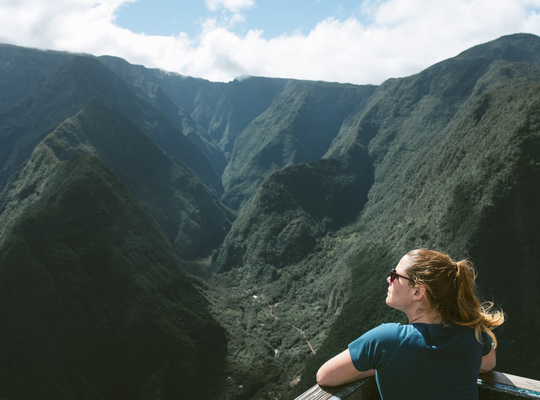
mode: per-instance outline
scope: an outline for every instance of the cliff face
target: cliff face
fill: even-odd
[[[310,190],[302,190],[304,182],[310,182],[310,169],[323,166],[319,161],[289,167],[268,177],[260,187],[252,203],[241,212],[219,252],[218,265],[235,277],[250,276],[244,280],[280,301],[281,311],[296,326],[301,327],[308,337],[320,338],[324,318],[334,321],[323,344],[318,343],[316,357],[309,356],[309,348],[304,347],[308,363],[301,390],[312,384],[317,366],[365,331],[380,323],[401,318],[385,306],[386,276],[402,255],[413,248],[426,247],[448,252],[455,258],[469,257],[477,265],[481,293],[486,300],[494,300],[509,316],[507,325],[499,330],[499,337],[508,347],[499,349],[498,368],[528,376],[537,374],[538,362],[531,360],[525,366],[517,360],[528,351],[518,345],[533,339],[528,335],[537,329],[536,319],[525,314],[526,305],[539,303],[530,284],[538,284],[539,262],[531,258],[528,251],[537,247],[538,184],[538,115],[539,99],[538,38],[525,35],[505,38],[471,50],[411,77],[386,82],[375,91],[365,106],[347,119],[325,157],[327,161],[338,162],[348,155],[362,161],[355,173],[356,178],[366,177],[365,197],[358,197],[354,203],[358,208],[340,206],[351,211],[344,227],[319,222],[332,220],[330,215],[318,219],[313,211],[320,200],[320,185],[310,185]],[[522,282],[528,293],[526,302],[517,301],[508,289],[509,282]],[[294,249],[292,265],[280,269],[280,256],[287,249]],[[295,176],[295,193],[280,181],[286,176]],[[321,182],[328,182],[329,162],[318,174]],[[344,196],[326,187],[325,196]],[[310,311],[298,313],[297,307],[308,304]],[[302,205],[300,198],[310,198],[309,204]]]
[[[226,372],[214,381],[222,398],[264,398],[269,394],[292,397],[289,381],[298,392],[312,384],[317,366],[363,332],[380,323],[403,318],[384,305],[387,273],[409,249],[425,247],[446,251],[454,258],[470,257],[477,266],[482,297],[503,307],[509,320],[499,331],[499,370],[534,377],[540,373],[539,355],[530,349],[538,323],[538,231],[540,39],[532,35],[513,35],[483,44],[410,77],[389,80],[378,87],[251,77],[227,83],[215,83],[132,65],[114,57],[90,57],[1,46],[6,61],[0,64],[0,243],[1,272],[5,277],[3,307],[6,343],[16,343],[18,347],[2,346],[0,354],[19,361],[4,371],[17,383],[5,395],[10,396],[25,385],[21,372],[30,365],[34,382],[48,382],[42,387],[55,393],[99,393],[104,398],[138,395],[169,399],[177,384],[172,377],[192,371],[190,381],[182,381],[196,396],[216,395],[196,391],[197,378],[206,367],[217,374],[222,366]],[[107,376],[115,367],[126,379],[116,385]],[[209,353],[219,354],[216,370],[205,364]],[[225,364],[223,332],[213,318],[223,327],[229,339]],[[23,346],[34,340],[41,346],[28,353]],[[206,279],[186,278],[180,267]],[[47,332],[42,338],[33,338],[33,330]],[[130,390],[127,380],[139,382]],[[70,343],[61,353],[59,343]]]
[[[390,91],[396,98],[394,112],[402,117],[374,125],[373,112],[386,113],[390,104],[382,98],[368,105],[358,124],[358,141],[375,129],[377,133],[369,143],[370,152],[375,162],[375,182],[368,195],[369,200],[354,227],[359,236],[347,261],[353,272],[351,298],[329,334],[327,344],[335,351],[356,336],[388,318],[382,304],[374,304],[371,297],[384,295],[386,284],[382,283],[388,272],[404,253],[413,248],[428,247],[448,252],[455,258],[470,257],[477,267],[480,292],[484,299],[494,301],[509,315],[506,325],[497,332],[503,345],[498,352],[498,369],[528,376],[538,376],[538,364],[536,359],[524,364],[516,360],[527,352],[517,343],[531,341],[530,333],[537,329],[537,318],[525,311],[524,304],[537,304],[538,300],[529,284],[538,282],[539,262],[530,258],[528,251],[537,247],[538,231],[535,227],[538,214],[538,161],[540,157],[538,121],[539,93],[538,59],[531,60],[530,55],[538,44],[534,37],[519,37],[529,43],[521,52],[514,45],[512,38],[505,38],[470,51],[401,82],[388,82],[380,89],[401,88],[409,82],[430,82],[429,89],[404,112],[400,107],[406,104],[410,91]],[[430,76],[438,76],[445,70],[444,78],[455,85],[439,92],[434,89],[435,79],[426,80]],[[508,286],[522,285],[527,301],[516,300]],[[474,73],[463,77],[464,64],[474,66]],[[443,110],[435,120],[426,117],[436,109]],[[511,54],[511,59],[489,58],[493,53],[502,55]],[[310,373],[316,369],[317,360],[313,362]]]
[[[181,270],[170,243],[142,205],[96,156],[76,154],[65,160],[58,159],[48,146],[40,144],[12,181],[8,191],[9,196],[17,194],[23,205],[0,249],[0,314],[4,321],[0,351],[4,360],[0,381],[0,396],[8,398],[32,399],[36,397],[66,399],[83,395],[98,399],[111,399],[144,397],[171,399],[181,392],[192,398],[209,396],[206,374],[211,382],[217,374],[224,356],[226,341],[224,333],[209,314],[206,302]]]

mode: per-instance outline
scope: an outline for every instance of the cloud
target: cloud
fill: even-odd
[[[519,32],[529,32],[540,34],[539,13],[540,5],[539,1],[522,1],[512,2],[488,0],[458,0],[433,2],[429,0],[392,0],[364,2],[363,12],[368,13],[370,24],[362,23],[356,16],[342,21],[330,17],[320,22],[306,35],[298,33],[265,40],[261,31],[253,30],[241,37],[233,33],[220,30],[208,30],[200,44],[200,49],[206,49],[216,56],[216,65],[238,66],[237,75],[247,74],[345,82],[378,84],[391,77],[401,77],[416,73],[437,62],[453,56],[475,45],[492,40],[504,35]],[[224,79],[233,69],[212,69],[214,79]]]
[[[251,7],[255,4],[253,0],[206,0],[206,5],[210,11],[216,11],[220,9],[224,9],[228,10],[232,12],[238,12],[242,9]]]
[[[124,34],[123,30],[114,26],[115,13],[122,4],[130,2],[135,0],[52,0],[46,2],[39,0],[0,1],[0,40],[4,42],[29,46],[63,50],[80,51],[99,51],[108,41],[115,42]]]
[[[454,56],[470,47],[511,33],[526,32],[540,35],[540,0],[396,0],[364,0],[358,14],[345,19],[328,18],[321,21],[306,34],[298,32],[266,39],[262,30],[252,29],[239,34],[234,28],[246,18],[239,11],[256,5],[252,0],[206,0],[207,7],[216,13],[201,24],[201,31],[197,37],[190,37],[185,33],[169,37],[137,34],[115,25],[115,16],[122,5],[133,0],[3,0],[0,3],[0,41],[23,46],[88,53],[96,55],[115,55],[134,63],[218,81],[227,81],[239,76],[250,75],[347,82],[362,84],[379,84],[388,78],[412,75],[439,61]]]
[[[245,15],[241,13],[241,9],[249,8],[255,5],[254,0],[206,0],[206,4],[209,11],[214,12],[220,11],[219,20],[215,18],[211,18],[202,24],[206,32],[209,25],[225,27],[227,29],[232,30],[240,24],[246,21]]]

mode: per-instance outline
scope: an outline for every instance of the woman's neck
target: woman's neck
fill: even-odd
[[[419,313],[413,316],[408,316],[409,318],[409,324],[415,323],[436,324],[440,324],[442,321],[442,317],[438,314],[434,312],[422,312],[424,313]]]

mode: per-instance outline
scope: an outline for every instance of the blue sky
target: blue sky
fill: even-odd
[[[390,78],[409,76],[445,59],[452,57],[473,46],[515,33],[532,33],[540,36],[540,0],[188,0],[0,0],[0,42],[28,47],[122,57],[131,63],[215,81],[227,81],[248,75],[316,80],[361,84],[380,84]]]
[[[263,31],[263,36],[268,39],[285,34],[292,34],[298,31],[307,35],[318,23],[329,17],[340,19],[346,19],[352,16],[361,17],[361,2],[350,0],[343,1],[329,0],[259,0],[252,6],[244,10],[245,21],[234,28],[239,32],[246,32],[251,29],[258,29]],[[210,11],[204,1],[183,0],[139,0],[133,3],[124,4],[117,13],[116,24],[137,33],[143,33],[151,35],[177,35],[183,32],[187,33],[190,37],[196,37],[200,32],[202,22],[209,18],[219,18],[224,10]]]

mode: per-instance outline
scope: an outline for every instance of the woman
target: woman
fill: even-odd
[[[336,386],[369,376],[375,375],[382,399],[461,399],[478,399],[477,379],[479,372],[487,372],[494,368],[496,363],[496,340],[491,330],[502,324],[504,320],[503,312],[491,312],[492,303],[480,304],[475,292],[475,274],[472,264],[467,260],[454,262],[444,253],[421,249],[411,251],[403,257],[387,279],[389,285],[386,302],[390,306],[404,312],[408,316],[409,324],[405,325],[394,323],[380,325],[349,344],[348,349],[326,362],[317,372],[317,382],[322,386]]]

